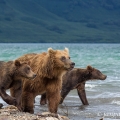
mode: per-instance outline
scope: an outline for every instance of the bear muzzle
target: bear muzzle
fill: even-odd
[[[72,70],[74,68],[75,64],[74,62],[71,62],[67,68],[66,66],[67,70]]]
[[[104,80],[108,77],[106,75],[102,75],[100,78],[100,80]]]
[[[30,77],[28,78],[30,79],[34,79],[37,75],[38,74],[34,74]]]

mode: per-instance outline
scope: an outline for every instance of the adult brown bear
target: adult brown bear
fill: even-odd
[[[36,74],[33,72],[28,64],[23,62],[23,63],[17,60],[13,61],[7,61],[9,62],[0,61],[0,95],[5,102],[11,105],[14,105],[18,107],[19,109],[19,101],[16,100],[16,98],[9,96],[6,92],[6,90],[12,87],[21,86],[21,82],[22,84],[21,79],[23,78],[27,78],[32,79],[36,77]],[[20,100],[20,98],[21,90],[20,89],[18,96]]]
[[[83,105],[87,105],[89,104],[87,99],[86,97],[85,86],[85,82],[89,80],[96,80],[100,79],[101,80],[105,80],[107,76],[101,73],[98,69],[94,68],[91,66],[87,66],[87,68],[83,69],[79,68],[75,68],[70,71],[69,71],[64,75],[62,79],[63,79],[63,81],[61,93],[61,99],[60,103],[62,103],[64,99],[71,90],[76,89],[77,89],[78,95],[81,100],[83,104]],[[42,105],[46,104],[47,100],[46,102],[46,96],[44,93],[41,97],[41,99],[40,104]]]
[[[46,92],[48,101],[49,111],[53,113],[57,113],[58,103],[59,105],[60,99],[60,92],[62,84],[62,79],[61,79],[63,75],[64,74],[69,70],[70,70],[74,67],[75,63],[71,62],[68,48],[66,48],[63,50],[53,50],[51,47],[50,49],[49,47],[48,52],[44,52],[40,54],[28,54],[24,55],[17,59],[18,60],[22,61],[26,61],[30,60],[31,61],[30,65],[32,69],[36,74],[37,72],[37,77],[32,81],[24,80],[23,78],[23,83],[22,102],[22,108],[24,112],[28,112],[32,113],[34,112],[33,108],[34,102],[35,97]],[[14,91],[11,90],[12,93],[16,91]]]

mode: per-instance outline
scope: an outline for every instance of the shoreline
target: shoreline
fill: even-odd
[[[17,109],[18,108],[12,105],[10,105],[6,107],[0,109],[0,120],[71,120],[69,118],[65,116],[60,116],[62,115],[46,112],[44,112],[40,114],[32,114],[25,112],[21,112]]]

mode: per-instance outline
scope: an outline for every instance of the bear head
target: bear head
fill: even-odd
[[[48,58],[44,59],[44,63],[46,63],[42,66],[44,66],[41,71],[42,73],[43,71],[43,74],[49,78],[57,77],[58,76],[62,74],[60,73],[65,73],[65,72],[74,68],[75,63],[70,60],[69,52],[68,48],[66,48],[63,50],[53,50],[52,48],[48,48],[48,51],[46,57]]]
[[[99,70],[95,68],[94,68],[89,65],[88,67],[87,65],[87,69],[88,73],[91,77],[90,79],[92,80],[97,79],[101,80],[105,80],[107,76],[105,75]]]
[[[49,56],[52,60],[54,65],[54,69],[55,68],[59,69],[57,68],[64,70],[72,70],[70,69],[74,68],[75,63],[70,60],[69,52],[68,48],[66,48],[63,50],[54,50],[51,48],[49,48],[48,51]]]
[[[20,60],[15,60],[14,63],[15,68],[14,77],[22,77],[30,79],[32,79],[36,77],[36,74],[32,71],[30,66],[27,64],[31,64],[28,62],[29,63],[23,62],[18,61]]]

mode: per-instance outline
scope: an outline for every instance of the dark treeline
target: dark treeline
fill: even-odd
[[[52,43],[50,42],[58,43],[56,42],[63,43],[71,43],[69,42],[78,43],[119,43],[120,41],[120,0],[0,0],[0,42],[5,43],[10,43],[8,42],[15,43],[25,43],[29,42],[34,43]]]

